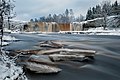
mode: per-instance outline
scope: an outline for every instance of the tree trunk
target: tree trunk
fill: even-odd
[[[2,52],[2,43],[3,39],[2,41],[3,35],[3,17],[4,16],[0,15],[0,24],[1,36],[1,44],[0,42],[1,46],[0,49]]]
[[[104,25],[103,23],[104,31],[106,29],[107,25],[107,15],[108,14],[104,13],[103,17],[103,21]]]

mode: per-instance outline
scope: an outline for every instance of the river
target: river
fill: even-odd
[[[56,63],[62,70],[60,73],[56,74],[37,74],[27,71],[26,74],[29,80],[120,80],[120,36],[100,35],[87,35],[69,34],[32,34],[10,34],[10,35],[15,37],[21,41],[16,42],[12,42],[10,45],[5,47],[4,49],[7,50],[15,50],[38,49],[38,47],[36,47],[39,43],[40,41],[51,40],[57,40],[61,41],[61,45],[64,41],[73,43],[69,45],[70,47],[74,46],[78,48],[89,49],[96,50],[97,52],[96,57],[95,55],[95,60],[90,62],[75,62],[69,61]]]

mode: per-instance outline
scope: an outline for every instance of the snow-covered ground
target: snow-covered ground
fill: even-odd
[[[16,64],[15,64],[13,59],[9,59],[9,58],[5,53],[5,51],[0,51],[0,80],[15,80],[15,79],[20,77],[21,78],[22,76],[23,79],[21,80],[26,80],[28,79],[24,76],[23,72],[23,69],[20,67],[16,66]],[[12,40],[13,41],[19,40],[14,37],[4,35],[3,38],[2,46],[3,44],[4,46],[10,44]]]
[[[120,36],[120,28],[116,28],[115,30],[115,28],[111,29],[107,28],[105,31],[103,27],[100,27],[96,28],[91,28],[85,31],[61,31],[57,33],[70,34],[80,34],[84,35],[82,34],[87,35],[115,35]]]
[[[3,41],[2,45],[5,46],[9,44],[13,41],[15,41],[19,40],[14,37],[4,35],[2,39],[3,39]],[[0,42],[1,43],[1,40]],[[0,44],[0,45],[1,45],[2,44]]]
[[[3,33],[21,33],[20,29],[10,30],[6,28],[5,27],[3,31],[5,32]]]
[[[3,38],[3,40],[10,41],[14,41],[19,40],[14,37],[4,35]]]
[[[90,28],[90,29],[86,31],[89,35],[120,35],[120,28],[115,29],[111,29],[107,28],[105,31],[103,27],[99,27],[97,28]]]
[[[0,65],[0,80],[14,80],[20,76],[21,74],[22,76],[23,71],[21,67],[18,67],[16,66],[12,63],[3,63],[1,60]]]

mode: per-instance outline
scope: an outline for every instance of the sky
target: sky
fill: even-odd
[[[16,16],[14,19],[19,20],[25,21],[29,21],[31,19],[38,18],[42,16],[48,16],[48,14],[60,14],[64,13],[66,9],[73,9],[74,14],[75,16],[79,16],[81,13],[84,17],[86,15],[87,11],[90,7],[94,7],[96,5],[101,3],[103,1],[101,0],[15,0],[15,4],[14,2],[15,6],[14,11],[15,11],[17,15]],[[111,0],[111,2],[117,1],[115,0]],[[120,2],[120,0],[116,0],[119,2]]]

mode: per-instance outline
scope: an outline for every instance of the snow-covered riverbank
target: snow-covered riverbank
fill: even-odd
[[[10,58],[6,55],[5,54],[4,50],[3,52],[2,50],[0,57],[0,80],[15,80],[16,79],[17,80],[22,79],[23,80],[27,80],[26,76],[24,74],[22,67],[18,66],[16,66],[16,64],[13,59],[8,59]]]
[[[5,51],[1,50],[0,53],[0,80],[13,80],[17,79],[18,80],[18,79],[27,80],[27,79],[24,75],[22,67],[18,66],[16,66],[16,62],[15,64],[14,59],[11,59],[7,56]],[[14,37],[4,35],[2,39],[3,43],[2,41],[2,46],[4,46],[8,45],[13,41],[19,40]],[[0,42],[1,44],[1,40]]]
[[[120,36],[120,29],[119,28],[115,29],[108,29],[104,30],[103,27],[100,27],[96,28],[91,28],[85,31],[61,31],[58,33],[67,34],[76,34],[89,35],[116,35]]]
[[[91,35],[116,35],[120,36],[120,28],[106,28],[105,31],[103,27],[97,27],[95,28],[89,28],[88,30],[84,31],[66,31],[52,32],[42,32],[38,31],[28,32],[17,30],[12,31],[10,30],[5,29],[5,32],[9,32],[15,34],[13,33],[18,34],[22,34],[20,33],[25,34],[41,34],[39,35],[46,34],[62,34],[60,33],[65,34],[78,34]],[[12,37],[4,36],[3,39],[16,40],[14,37]]]
[[[103,27],[99,27],[97,28],[91,28],[87,31],[85,32],[87,32],[91,35],[120,35],[120,29],[119,28],[115,29],[111,29],[107,28],[108,29],[104,30]]]
[[[5,46],[10,44],[11,42],[19,40],[14,37],[10,36],[8,36],[4,35],[2,39],[3,40],[2,45]],[[1,40],[0,42],[1,44]]]

